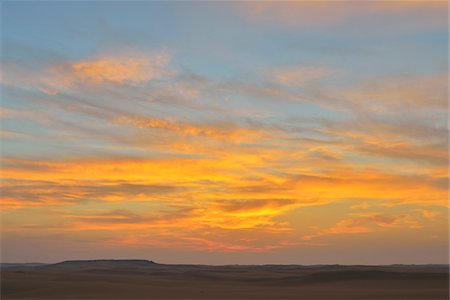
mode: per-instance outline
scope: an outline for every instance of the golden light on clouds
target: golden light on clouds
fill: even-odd
[[[359,5],[348,2],[229,2],[181,9],[176,3],[141,3],[150,10],[133,10],[137,19],[128,19],[128,10],[117,10],[104,24],[93,18],[73,27],[90,35],[67,29],[55,29],[43,21],[35,26],[50,26],[57,36],[49,35],[50,42],[34,38],[39,35],[18,15],[9,24],[1,81],[4,101],[0,112],[2,145],[1,187],[2,233],[7,258],[22,260],[45,258],[62,252],[78,257],[77,243],[99,256],[156,255],[148,259],[182,262],[188,254],[195,262],[230,263],[320,263],[335,258],[334,251],[348,254],[347,258],[334,263],[359,263],[351,259],[362,256],[365,262],[386,263],[385,257],[372,255],[390,244],[395,257],[403,264],[403,252],[423,262],[429,249],[436,251],[436,262],[448,257],[448,102],[447,45],[447,15],[442,13],[443,2],[370,2]],[[36,244],[43,245],[35,254],[26,251]],[[130,28],[116,22],[123,17]],[[16,249],[25,249],[22,259]],[[59,15],[53,12],[49,20]]]
[[[165,69],[170,59],[167,54],[159,54],[152,57],[130,57],[126,55],[122,57],[107,57],[94,60],[74,63],[70,66],[73,71],[74,75],[84,81],[91,81],[98,84],[105,82],[119,83],[126,82],[137,83],[151,80],[162,76],[168,73]]]

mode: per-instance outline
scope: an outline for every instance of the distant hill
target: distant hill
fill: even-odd
[[[83,268],[87,267],[92,268],[104,268],[127,267],[149,267],[159,265],[151,261],[147,260],[129,259],[102,259],[100,260],[71,260],[49,265],[46,267],[64,267],[62,268],[69,267],[69,268],[76,267]]]
[[[70,260],[57,263],[53,264],[37,263],[1,263],[0,268],[4,269],[19,268],[51,268],[68,268],[72,269],[77,268],[104,269],[126,268],[130,268],[153,267],[160,265],[152,261],[136,259],[101,259],[99,260]]]

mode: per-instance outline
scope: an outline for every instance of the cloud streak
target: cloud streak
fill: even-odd
[[[24,86],[27,88],[34,87],[47,94],[54,95],[67,91],[91,89],[101,85],[129,85],[133,86],[153,80],[174,75],[174,72],[169,68],[170,56],[167,52],[158,52],[151,54],[146,54],[135,52],[130,52],[122,51],[122,53],[102,56],[71,62],[57,63],[47,66],[33,74],[17,65],[5,63],[5,70],[2,79],[2,83],[8,85],[17,87]]]
[[[405,24],[396,30],[406,31],[414,30],[419,26],[432,29],[439,28],[444,28],[447,24],[447,17],[445,13],[447,6],[446,1],[417,1],[365,2],[354,5],[349,2],[321,1],[291,1],[278,3],[272,2],[258,2],[244,3],[237,6],[238,10],[252,21],[260,23],[269,23],[287,27],[315,29],[330,28],[328,27],[350,25],[356,23],[360,25],[370,25],[375,26],[374,18],[382,18],[388,24],[397,24],[400,20]]]

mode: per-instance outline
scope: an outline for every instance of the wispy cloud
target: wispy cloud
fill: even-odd
[[[339,74],[341,71],[334,69],[326,67],[304,66],[296,66],[292,67],[289,67],[277,69],[272,71],[269,77],[269,80],[276,82],[280,84],[291,86],[301,87],[312,83],[316,83],[323,79]]]
[[[253,141],[268,133],[254,128],[241,126],[228,122],[219,122],[202,124],[186,123],[157,118],[148,118],[128,116],[122,116],[114,120],[115,123],[129,125],[139,128],[148,129],[160,129],[179,133],[184,135],[201,136],[222,139],[226,139],[231,142]]]
[[[83,60],[73,61],[69,61],[62,63],[55,63],[36,71],[36,73],[31,73],[17,65],[9,63],[5,64],[5,69],[1,83],[17,87],[35,88],[45,93],[53,95],[72,90],[83,90],[104,84],[135,85],[155,79],[174,75],[174,71],[169,68],[170,54],[164,51],[146,54],[133,51],[128,52],[123,51],[118,54],[107,54],[100,56]]]
[[[419,26],[423,28],[443,28],[447,26],[447,16],[445,12],[448,4],[444,1],[399,1],[379,2],[367,1],[356,4],[349,2],[323,1],[290,1],[288,2],[251,2],[243,3],[238,6],[240,12],[253,21],[270,23],[288,27],[313,29],[316,28],[328,28],[333,26],[359,24],[359,26],[381,24],[373,20],[382,18],[388,24],[392,24],[397,23],[401,20],[404,24],[399,28],[395,28],[395,30],[410,30],[417,29]]]
[[[319,229],[314,233],[303,236],[303,240],[309,240],[332,235],[343,235],[362,234],[385,230],[388,228],[398,228],[404,227],[414,229],[422,228],[423,226],[419,220],[407,214],[394,215],[390,214],[384,214],[376,212],[357,213],[353,218],[341,220],[333,226],[325,229]]]

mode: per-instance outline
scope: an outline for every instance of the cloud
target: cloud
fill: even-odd
[[[202,230],[210,230],[214,231],[219,230],[255,230],[258,232],[279,232],[291,230],[286,223],[272,221],[278,215],[285,209],[278,207],[278,211],[267,207],[254,207],[239,211],[230,211],[218,205],[216,201],[210,201],[204,199],[202,205],[185,202],[183,209],[164,211],[166,210],[153,211],[151,215],[145,214],[138,215],[128,211],[120,210],[99,214],[87,214],[83,215],[65,214],[64,216],[67,220],[61,230],[75,231],[94,230],[98,230],[109,231],[114,230],[129,231],[134,229],[139,230],[147,228],[152,228],[156,231],[164,232],[170,229],[177,229],[185,231],[185,235],[193,236],[193,231]],[[223,202],[234,201],[225,198]],[[258,199],[253,201],[267,201],[264,199]],[[252,202],[246,199],[243,203]],[[169,204],[171,200],[167,200]]]
[[[265,215],[277,215],[286,210],[291,209],[297,205],[298,205],[298,201],[291,199],[244,199],[246,200],[241,200],[223,201],[217,202],[216,207],[222,211],[230,214],[235,216],[244,217],[251,217]]]
[[[67,215],[64,217],[90,223],[117,223],[121,224],[130,223],[138,223],[144,221],[142,217],[128,210],[122,209],[118,209],[113,211],[97,215]]]
[[[269,244],[255,244],[256,240],[240,239],[231,241],[227,241],[223,239],[215,239],[211,237],[183,237],[179,239],[172,239],[168,237],[157,239],[151,236],[141,236],[137,237],[132,236],[124,238],[113,238],[104,243],[104,245],[118,247],[122,246],[133,247],[133,246],[140,247],[147,246],[151,247],[174,248],[189,250],[215,252],[223,252],[227,253],[232,252],[269,252],[275,250],[273,249],[286,248],[302,245],[308,245],[312,243],[286,241],[282,240],[273,242]]]
[[[46,71],[50,76],[44,79],[45,83],[50,89],[55,88],[72,88],[82,85],[97,85],[110,83],[113,84],[123,84],[134,85],[170,75],[171,73],[168,69],[168,64],[170,60],[170,56],[164,52],[151,55],[135,54],[136,53],[107,56],[73,62],[73,63],[50,66]]]
[[[371,121],[363,121],[353,126],[345,126],[351,124],[351,122],[346,122],[341,125],[339,124],[335,127],[329,125],[329,129],[318,130],[326,135],[339,137],[341,141],[345,141],[345,145],[347,155],[358,153],[373,157],[396,158],[394,159],[405,160],[416,163],[422,163],[434,165],[445,165],[448,161],[447,144],[444,136],[440,134],[437,136],[438,140],[432,141],[430,136],[423,135],[418,138],[418,132],[411,133],[416,139],[408,139],[406,129],[402,129],[403,125],[393,126],[391,131],[382,128],[380,129],[372,127]],[[425,133],[427,129],[423,128]]]
[[[363,213],[356,213],[352,215],[362,218],[360,219],[366,222],[371,222],[375,225],[379,227],[385,228],[406,227],[414,229],[415,228],[424,228],[417,218],[415,218],[408,214],[397,214],[399,215],[386,214],[375,212],[365,212]]]
[[[167,54],[158,54],[150,58],[146,57],[107,57],[91,60],[78,62],[71,65],[71,69],[76,77],[83,81],[91,82],[97,84],[105,82],[119,83],[128,82],[134,84],[147,81],[167,75],[167,71],[165,69],[169,61],[169,58]]]
[[[441,214],[439,213],[441,212],[434,210],[426,209],[422,209],[420,210],[424,217],[428,219],[434,219]]]
[[[411,160],[416,162],[421,161],[432,164],[439,165],[444,165],[448,164],[448,154],[444,146],[438,144],[436,145],[431,144],[429,145],[418,145],[406,142],[386,142],[378,141],[374,143],[362,144],[355,147],[355,150],[378,156],[389,157]]]
[[[168,52],[162,51],[146,54],[135,51],[125,51],[118,54],[106,54],[96,57],[82,60],[53,63],[31,73],[20,66],[9,63],[5,63],[5,69],[2,76],[2,83],[7,85],[29,89],[35,88],[47,94],[56,95],[65,91],[82,90],[94,88],[98,86],[107,84],[136,86],[136,85],[160,78],[173,76],[175,72],[169,69],[170,56]]]
[[[448,77],[447,73],[437,72],[426,74],[394,74],[374,76],[368,79],[356,79],[349,70],[342,70],[329,67],[317,66],[278,67],[265,70],[262,75],[254,75],[254,80],[242,81],[229,81],[212,84],[207,88],[216,90],[227,96],[237,95],[260,103],[264,102],[291,107],[296,104],[299,108],[304,103],[310,104],[321,110],[338,116],[344,114],[353,116],[382,115],[393,118],[398,118],[398,111],[406,112],[413,118],[433,115],[442,119],[448,107]],[[408,116],[403,114],[402,119]]]
[[[199,207],[167,212],[160,212],[153,216],[143,213],[138,215],[128,210],[121,209],[98,214],[88,214],[78,215],[64,214],[65,223],[59,225],[59,229],[63,231],[78,232],[91,231],[101,231],[103,236],[108,236],[104,245],[125,246],[174,247],[180,249],[187,250],[229,252],[241,251],[258,252],[264,252],[276,249],[297,246],[303,243],[289,238],[291,232],[286,224],[274,222],[256,215],[252,218],[233,215],[217,206],[205,204],[203,208]],[[36,227],[22,227],[22,230],[43,230]],[[147,234],[151,230],[151,235]]]
[[[82,203],[90,201],[106,201],[110,202],[131,201],[156,201],[168,195],[180,192],[184,188],[175,186],[152,184],[142,184],[119,181],[95,180],[97,181],[85,181],[80,179],[64,182],[59,181],[25,180],[5,180],[2,184],[2,194],[3,198],[2,207],[5,209],[16,209],[28,207],[63,206],[69,204]],[[44,167],[35,166],[36,172],[44,171]]]
[[[380,112],[388,112],[394,109],[401,109],[409,111],[417,109],[437,111],[448,109],[448,74],[432,74],[430,75],[422,75],[386,76],[382,78],[375,78],[369,81],[359,83],[346,90],[336,93],[336,98],[345,98],[353,108],[358,110]]]
[[[317,160],[294,155],[288,151],[265,151],[260,148],[257,152],[251,146],[245,154],[239,146],[235,151],[212,152],[209,156],[199,157],[190,157],[120,158],[116,157],[92,158],[59,161],[29,160],[10,158],[4,158],[2,168],[4,195],[9,197],[11,206],[23,207],[27,205],[39,206],[64,204],[85,201],[109,201],[116,202],[132,200],[147,201],[159,200],[181,203],[195,199],[223,214],[229,215],[270,216],[281,215],[293,208],[354,198],[369,199],[378,199],[382,202],[395,203],[421,203],[425,198],[430,203],[440,204],[447,201],[447,187],[439,183],[446,178],[446,173],[428,170],[424,174],[422,169],[398,170],[396,164],[389,169],[366,165],[358,167],[350,163],[332,160]],[[27,178],[27,182],[20,178]]]
[[[395,31],[402,30],[443,28],[447,27],[447,3],[444,1],[397,1],[383,2],[367,1],[356,4],[350,2],[322,1],[290,1],[288,2],[247,2],[236,5],[236,9],[240,14],[244,14],[247,18],[255,22],[273,24],[286,27],[315,29],[320,28],[326,28],[344,25],[351,25],[358,21],[359,26],[371,26],[388,29],[386,26],[394,24],[402,24],[393,30]],[[383,23],[378,22],[381,19]]]
[[[308,151],[306,155],[307,157],[321,159],[321,160],[336,161],[341,159],[341,155],[340,154],[330,150],[329,147],[321,146],[317,146],[315,147],[311,147]]]
[[[0,110],[0,118],[4,120],[8,119],[12,120],[16,119],[30,120],[43,124],[47,124],[51,121],[54,120],[54,117],[48,113],[43,112],[39,111],[39,113],[27,109],[19,108],[15,108],[1,107]]]
[[[344,136],[348,135],[355,138],[359,137],[367,141],[381,139],[387,141],[392,140],[397,142],[401,141],[418,143],[445,142],[448,135],[448,129],[444,125],[442,117],[434,114],[435,118],[431,123],[428,118],[428,114],[420,115],[391,114],[387,115],[372,113],[365,113],[360,115],[350,116],[344,120],[336,121],[327,120],[322,122],[323,131],[332,135],[340,135]]]
[[[3,232],[26,234],[51,234],[67,232],[80,236],[90,234],[104,238],[110,245],[161,246],[202,251],[255,252],[314,244],[321,237],[418,228],[423,225],[407,212],[387,214],[383,212],[353,215],[317,229],[315,233],[304,232],[307,227],[295,214],[314,206],[339,205],[349,199],[370,200],[382,205],[408,204],[415,208],[425,202],[442,206],[447,200],[447,170],[441,167],[447,161],[446,130],[437,116],[431,123],[428,113],[444,108],[441,75],[418,77],[391,77],[385,86],[382,80],[351,85],[339,90],[326,89],[326,80],[341,72],[323,67],[281,67],[268,70],[257,80],[227,82],[187,78],[184,74],[162,80],[169,62],[161,64],[161,74],[154,70],[145,76],[129,61],[91,58],[74,69],[75,62],[68,62],[58,71],[69,76],[53,85],[59,94],[31,95],[22,89],[16,96],[49,109],[45,111],[5,108],[1,111],[3,120],[33,120],[46,128],[38,134],[40,141],[53,141],[55,145],[68,145],[74,151],[62,156],[4,156],[2,168],[3,211],[12,217],[30,209],[35,215],[33,223],[20,219],[9,220]],[[328,108],[327,112],[340,111],[339,118],[323,119],[304,117],[280,119],[276,114],[263,117],[236,113],[241,107],[230,109],[232,96],[245,99],[255,106],[266,100],[294,113],[304,102]],[[55,210],[65,211],[45,223],[38,217]],[[376,108],[368,93],[377,95]],[[104,152],[89,151],[89,146],[96,146]],[[45,86],[39,82],[30,89],[39,89]],[[91,211],[81,208],[90,205],[98,206]],[[315,225],[329,222],[321,217]],[[405,106],[412,113],[403,117]],[[210,111],[221,112],[211,117]],[[113,237],[118,233],[125,238]]]
[[[370,199],[380,205],[407,203],[416,209],[415,204],[423,204],[424,198],[429,203],[444,205],[447,200],[447,190],[434,186],[432,175],[414,176],[368,169],[367,165],[359,169],[352,165],[340,162],[338,167],[327,162],[327,170],[322,170],[315,165],[303,164],[292,164],[292,158],[284,156],[287,165],[271,165],[280,155],[275,152],[265,157],[256,152],[246,158],[251,159],[248,163],[244,154],[238,152],[229,154],[221,159],[201,158],[149,158],[120,159],[116,157],[53,161],[22,160],[9,158],[4,160],[2,189],[3,193],[2,208],[8,218],[2,231],[8,234],[34,234],[38,232],[43,235],[68,232],[72,235],[81,236],[88,234],[101,237],[109,246],[114,245],[159,247],[163,245],[199,251],[226,251],[263,252],[283,248],[306,246],[310,243],[314,244],[319,237],[344,234],[359,234],[397,229],[404,230],[421,226],[409,211],[398,213],[373,212],[353,214],[331,226],[317,229],[314,233],[304,232],[303,220],[295,213],[310,207],[328,204],[338,205],[347,199]],[[38,218],[33,222],[13,217],[22,214],[25,209],[46,217],[44,222]],[[324,217],[320,216],[313,224],[322,224]],[[250,237],[255,240],[251,241],[240,240]],[[149,230],[153,235],[148,237]]]
[[[325,229],[317,229],[314,233],[305,235],[301,238],[304,240],[309,240],[331,235],[361,234],[374,232],[391,228],[402,228],[419,229],[424,227],[417,218],[415,218],[408,214],[401,214],[397,215],[391,214],[385,214],[377,212],[368,212],[364,213],[353,214],[353,218],[341,220],[333,226]]]
[[[292,247],[303,253],[303,247],[350,236],[349,241],[394,237],[403,243],[410,244],[410,231],[437,234],[440,244],[448,238],[439,232],[446,230],[444,207],[448,207],[448,90],[447,73],[424,73],[437,67],[436,61],[424,62],[415,74],[386,74],[387,70],[398,70],[416,54],[431,49],[426,46],[410,53],[402,60],[398,51],[417,44],[426,31],[437,29],[429,41],[439,43],[447,21],[446,3],[404,2],[360,2],[245,2],[228,4],[242,10],[238,13],[247,19],[239,25],[249,25],[239,43],[228,43],[229,49],[207,56],[203,45],[193,45],[200,56],[191,57],[193,48],[178,49],[182,55],[175,57],[167,50],[116,50],[75,58],[27,46],[25,50],[10,43],[0,80],[4,85],[5,106],[0,112],[5,140],[1,179],[2,232],[6,237],[58,239],[64,235],[71,246],[78,238],[80,249],[85,239],[100,249],[163,247],[178,251],[265,252]],[[390,41],[403,30],[415,30],[400,37],[401,48],[384,48],[378,41]],[[281,37],[273,44],[264,41],[265,33]],[[239,67],[227,64],[237,54],[242,63]],[[326,35],[317,34],[317,29],[326,29]],[[347,208],[349,201],[362,204]],[[336,53],[336,47],[347,53]],[[280,51],[287,55],[271,55]],[[374,38],[365,43],[367,35]]]
[[[129,116],[122,116],[115,119],[114,122],[118,124],[130,125],[137,128],[154,129],[161,129],[186,135],[208,137],[220,139],[226,139],[231,142],[242,142],[256,140],[266,134],[265,132],[256,128],[247,128],[243,126],[238,126],[229,122],[220,122],[201,124],[176,122],[167,119]]]
[[[316,83],[323,79],[330,77],[339,73],[338,70],[325,67],[303,66],[295,66],[291,67],[276,69],[271,72],[268,79],[271,81],[284,85],[301,87],[312,83]]]

